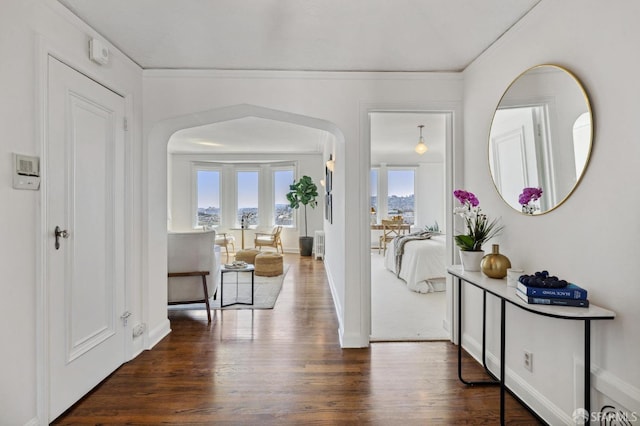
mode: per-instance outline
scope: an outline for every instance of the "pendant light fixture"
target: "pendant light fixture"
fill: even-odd
[[[421,155],[427,152],[428,148],[425,143],[423,138],[422,131],[424,125],[417,125],[420,130],[420,135],[419,140],[416,146],[415,147],[415,152]]]

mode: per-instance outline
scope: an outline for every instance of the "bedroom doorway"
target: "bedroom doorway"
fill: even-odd
[[[418,237],[417,233],[428,229],[445,233],[445,196],[446,142],[448,138],[448,113],[438,112],[412,112],[381,111],[369,113],[371,150],[370,195],[371,253],[371,332],[370,341],[400,341],[449,340],[450,334],[445,328],[447,311],[447,294],[445,282],[445,245],[444,236],[405,243],[413,246],[408,254],[397,259],[393,241],[385,248],[381,238],[383,232],[380,225],[384,219],[398,219],[410,228],[407,234]],[[435,245],[442,258],[437,259],[438,266],[431,265],[431,256],[423,253],[422,245]],[[428,149],[423,155],[414,151],[421,132]]]

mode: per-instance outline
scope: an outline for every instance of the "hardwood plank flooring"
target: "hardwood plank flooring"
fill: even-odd
[[[364,349],[341,349],[338,340],[338,324],[322,261],[287,254],[284,259],[291,267],[285,279],[282,291],[273,310],[216,310],[210,325],[204,311],[177,311],[170,314],[172,332],[155,347],[122,366],[89,394],[56,420],[54,424],[143,424],[218,425],[290,424],[455,425],[490,425],[499,423],[499,393],[497,387],[465,387],[457,378],[456,347],[449,342],[409,342],[375,343]],[[506,413],[507,424],[536,425],[539,421],[508,395]],[[482,367],[465,355],[465,378],[484,379]]]

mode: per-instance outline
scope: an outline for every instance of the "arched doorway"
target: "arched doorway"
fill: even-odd
[[[322,130],[331,135],[331,143],[326,143],[321,157],[327,160],[329,155],[344,157],[344,136],[338,127],[332,123],[322,119],[246,104],[240,104],[199,112],[158,122],[151,130],[148,137],[146,170],[144,174],[147,178],[145,196],[143,201],[147,222],[143,228],[144,238],[142,250],[144,254],[142,306],[149,328],[147,347],[151,347],[163,337],[171,331],[166,312],[166,256],[167,250],[166,235],[168,215],[167,210],[167,144],[171,136],[179,130],[250,117],[297,125]],[[324,222],[324,230],[327,235],[327,245],[335,254],[334,259],[338,262],[344,258],[344,220],[335,220],[331,226]],[[334,282],[344,282],[339,272],[333,274]],[[329,262],[325,262],[325,266],[329,271],[334,266]]]

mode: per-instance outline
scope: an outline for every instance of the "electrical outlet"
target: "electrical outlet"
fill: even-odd
[[[524,351],[524,359],[523,357],[524,366],[526,369],[532,372],[533,370],[533,356],[532,352]]]

